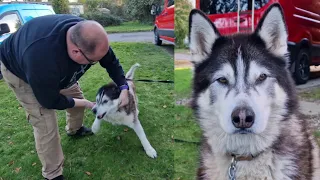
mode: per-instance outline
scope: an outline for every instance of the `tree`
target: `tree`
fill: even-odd
[[[162,5],[161,2],[163,1],[159,0],[127,0],[125,4],[125,7],[127,15],[133,19],[138,20],[144,22],[149,22],[153,21],[153,17],[150,13],[150,11],[153,3],[154,4]]]
[[[192,6],[188,0],[176,0],[175,3],[175,37],[176,35],[175,43],[177,47],[183,47],[184,45],[184,40],[188,34],[189,28],[188,30],[188,26],[189,14],[192,8]]]
[[[69,5],[69,1],[67,0],[53,0],[52,2],[52,6],[56,14],[69,14],[70,12]]]

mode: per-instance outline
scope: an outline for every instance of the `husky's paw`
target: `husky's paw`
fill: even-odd
[[[95,134],[98,133],[99,130],[100,129],[95,126],[91,126],[93,127],[91,128],[93,133]]]
[[[152,158],[156,158],[157,157],[157,153],[155,149],[152,147],[148,148],[147,150],[145,150],[147,155]]]
[[[91,129],[94,134],[98,133],[98,132],[100,129],[100,124],[95,122],[94,122],[91,128]]]

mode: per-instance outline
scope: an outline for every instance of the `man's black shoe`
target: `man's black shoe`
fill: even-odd
[[[75,131],[77,132],[73,134],[69,133],[67,133],[68,136],[72,136],[79,137],[88,135],[92,135],[93,133],[91,129],[84,126],[82,126],[79,130]]]
[[[64,179],[63,175],[61,175],[57,177],[51,180],[64,180]],[[45,180],[50,180],[46,178],[45,178]]]

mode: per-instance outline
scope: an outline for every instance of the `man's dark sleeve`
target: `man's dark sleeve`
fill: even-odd
[[[60,81],[59,74],[59,70],[55,62],[50,60],[50,58],[56,58],[53,56],[47,56],[43,57],[42,54],[38,54],[42,50],[37,51],[38,53],[29,50],[25,52],[23,57],[25,62],[24,67],[28,82],[31,87],[36,98],[39,103],[44,107],[48,109],[55,109],[62,110],[74,107],[75,103],[72,97],[67,97],[61,94],[60,93],[59,83]]]
[[[119,61],[116,57],[111,47],[109,47],[109,50],[107,54],[100,61],[100,65],[106,69],[110,77],[119,87],[123,85],[127,85],[127,81],[126,81],[123,69]]]

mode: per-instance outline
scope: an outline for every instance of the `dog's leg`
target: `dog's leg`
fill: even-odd
[[[96,134],[100,129],[101,121],[103,121],[98,119],[98,118],[96,118],[92,126],[92,128],[91,128],[93,133]]]
[[[157,153],[153,147],[152,147],[147,138],[144,131],[143,127],[141,125],[140,121],[137,119],[133,124],[131,128],[134,129],[135,132],[139,138],[141,142],[143,147],[146,152],[147,155],[152,158],[156,158],[157,157]]]

